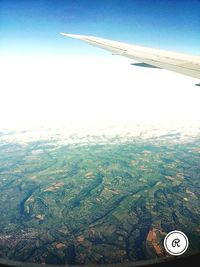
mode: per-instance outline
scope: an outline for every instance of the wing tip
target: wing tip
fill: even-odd
[[[63,33],[62,31],[60,34],[67,37],[78,39],[82,39],[86,37],[87,36],[75,34]]]

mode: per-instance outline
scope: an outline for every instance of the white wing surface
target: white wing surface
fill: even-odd
[[[124,43],[115,41],[113,41],[102,38],[92,36],[78,35],[73,34],[61,33],[62,35],[80,40],[109,51],[115,54],[127,57],[135,60],[142,63],[156,67],[161,68],[183,74],[196,78],[200,78],[200,57],[198,56],[184,54],[155,49],[139,46]]]

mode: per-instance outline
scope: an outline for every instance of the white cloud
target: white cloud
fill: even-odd
[[[104,58],[37,58],[30,57],[2,58],[0,70],[1,71],[0,90],[0,126],[7,125],[14,126],[19,124],[52,123],[56,123],[63,122],[67,124],[73,122],[79,124],[91,123],[95,124],[102,123],[146,121],[166,121],[175,120],[187,122],[192,121],[200,122],[200,107],[199,103],[200,95],[200,87],[195,87],[196,79],[162,70],[130,66],[130,60],[122,58],[109,56]]]

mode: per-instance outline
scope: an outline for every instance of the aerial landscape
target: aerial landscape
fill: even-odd
[[[167,232],[178,229],[186,233],[190,241],[190,246],[187,253],[198,250],[200,245],[200,208],[199,204],[200,172],[199,162],[200,148],[200,134],[185,135],[177,130],[160,133],[155,129],[150,133],[141,132],[132,137],[130,133],[125,135],[70,135],[66,138],[57,131],[46,132],[46,137],[36,138],[33,133],[8,131],[1,132],[0,143],[0,200],[1,204],[0,239],[0,257],[20,261],[55,264],[99,264],[132,262],[164,257],[168,256],[163,246],[163,240]]]
[[[200,0],[194,0],[117,0],[113,1],[103,0],[39,0],[0,0],[0,71],[1,75],[0,84],[0,264],[19,266],[75,266],[79,265],[86,266],[104,265],[129,267],[190,257],[200,252],[200,104],[199,69],[200,41],[199,35],[200,23]],[[179,257],[169,253],[165,246],[165,239],[170,231],[183,231],[189,241],[189,245],[184,254]]]

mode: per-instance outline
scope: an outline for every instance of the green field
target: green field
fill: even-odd
[[[179,230],[186,233],[190,242],[188,253],[198,250],[200,246],[200,138],[194,138],[184,142],[177,133],[163,136],[143,139],[138,137],[130,138],[125,141],[119,137],[108,138],[103,142],[103,137],[94,137],[92,142],[62,144],[55,139],[37,140],[24,143],[0,140],[0,258],[39,263],[64,264],[115,263],[142,260],[168,256],[163,247],[163,240],[167,232],[174,230]],[[148,235],[153,230],[156,234],[156,240],[151,241]]]

